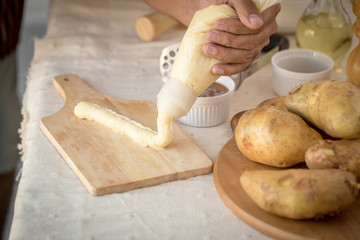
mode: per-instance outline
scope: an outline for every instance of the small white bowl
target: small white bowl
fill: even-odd
[[[278,52],[271,58],[272,65],[274,82],[273,87],[275,92],[280,96],[284,96],[292,89],[304,83],[325,80],[330,80],[334,64],[333,58],[323,53],[317,51],[306,49],[289,49]]]
[[[198,97],[196,101],[192,107],[187,115],[177,120],[180,122],[187,125],[197,127],[210,127],[215,126],[221,124],[226,121],[230,111],[232,100],[233,95],[235,90],[235,84],[231,77],[223,76],[216,80],[216,82],[220,83],[226,87],[229,91],[221,95],[210,97]]]

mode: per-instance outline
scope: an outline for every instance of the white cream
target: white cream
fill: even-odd
[[[158,132],[157,132],[134,121],[109,109],[105,109],[95,104],[87,102],[80,102],[74,107],[74,112],[77,117],[94,121],[103,125],[111,129],[116,132],[127,135],[131,138],[136,142],[142,145],[147,147],[158,148],[162,148],[167,145],[171,141],[172,135],[172,117],[165,112],[159,112],[157,119]]]

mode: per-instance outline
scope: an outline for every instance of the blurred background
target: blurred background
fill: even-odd
[[[24,7],[20,37],[20,41],[17,48],[17,63],[18,77],[17,75],[18,86],[17,91],[20,104],[22,103],[22,97],[24,93],[26,85],[26,79],[30,66],[31,61],[33,56],[34,48],[34,39],[43,37],[46,32],[47,23],[48,19],[48,11],[50,0],[25,0]],[[3,239],[8,239],[12,220],[14,201],[18,183],[17,181],[14,187],[12,199],[10,208],[8,213],[4,231],[3,234]],[[19,163],[17,173],[21,167],[21,163]]]
[[[18,72],[18,94],[20,102],[21,104],[22,100],[22,96],[24,92],[25,88],[25,82],[26,78],[30,65],[33,56],[34,46],[34,38],[39,38],[44,36],[46,32],[47,23],[48,17],[48,12],[49,4],[50,0],[25,0],[21,31],[20,40],[17,50]]]

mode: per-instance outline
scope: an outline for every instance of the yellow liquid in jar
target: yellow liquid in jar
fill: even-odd
[[[317,15],[308,15],[300,19],[296,31],[296,40],[298,47],[320,51],[332,57],[335,62],[335,66],[338,67],[343,61],[347,53],[351,46],[352,36],[352,27],[351,23],[346,22],[345,18],[340,15],[336,14],[328,13],[321,13]]]

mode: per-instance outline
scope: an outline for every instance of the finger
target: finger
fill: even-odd
[[[226,32],[210,29],[206,34],[207,39],[211,42],[221,45],[233,48],[244,49],[249,49],[258,48],[266,46],[269,42],[269,36],[277,32],[278,28],[276,21],[272,21],[267,27],[257,33],[245,35],[238,35]]]
[[[250,0],[234,0],[230,2],[232,2],[240,20],[245,26],[251,29],[258,29],[262,27],[264,23],[263,19],[258,10],[255,4]]]
[[[259,32],[261,28],[259,29],[251,29],[246,26],[237,18],[223,18],[214,23],[214,29],[221,31],[227,32],[235,34],[243,34],[241,35],[253,34]]]
[[[225,32],[223,32],[215,30],[209,30],[206,34],[207,39],[211,42],[216,43],[219,45],[221,45],[233,48],[249,50],[250,49],[258,48],[263,45],[266,46],[269,42],[269,36],[277,31],[277,26],[276,28],[267,30],[268,31],[262,31],[258,33],[254,34],[244,35],[237,35]]]
[[[222,46],[212,43],[208,43],[204,44],[202,51],[203,50],[204,54],[208,56],[219,60],[223,62],[230,63],[242,63],[253,62],[256,58],[261,52],[261,50],[265,45],[261,45],[254,49],[250,49],[248,50],[231,48]]]
[[[249,62],[245,63],[238,63],[234,64],[224,63],[215,64],[212,68],[212,72],[215,74],[219,75],[230,76],[241,72],[247,69],[252,63],[253,62]],[[259,58],[261,53],[256,57],[256,59]]]
[[[263,19],[264,22],[263,27],[256,29],[251,29],[246,26],[237,18],[226,18],[218,20],[214,25],[214,29],[221,31],[224,31],[229,32],[235,34],[252,34],[257,33],[270,24],[271,24],[275,21],[276,17],[280,11],[282,9],[281,8],[280,4],[276,4],[263,11],[261,15],[262,15]]]
[[[281,5],[278,3],[264,10],[261,14],[263,16],[264,22],[267,22],[275,20],[276,16],[278,15],[281,10]]]
[[[245,63],[233,64],[229,64],[219,63],[221,64],[217,64],[212,67],[212,73],[217,74],[215,75],[230,76],[236,74],[245,70],[251,63]]]

